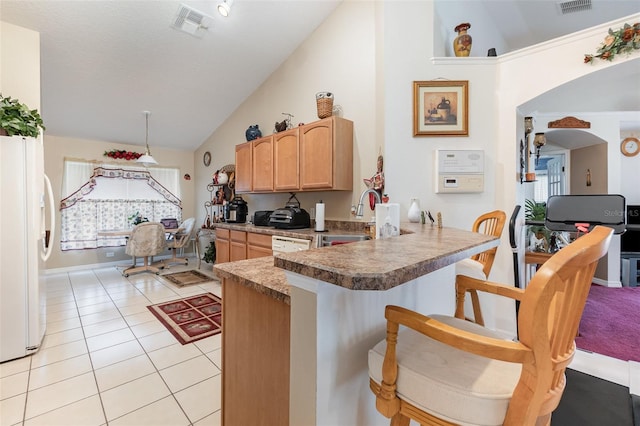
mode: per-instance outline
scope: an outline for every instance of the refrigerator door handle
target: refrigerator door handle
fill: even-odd
[[[46,261],[50,256],[52,252],[55,230],[55,217],[54,198],[51,184],[50,180],[46,174],[44,174],[45,186],[47,191],[49,204],[50,222],[51,231],[50,232],[49,238],[43,238],[43,250],[41,253],[41,257],[43,261]]]

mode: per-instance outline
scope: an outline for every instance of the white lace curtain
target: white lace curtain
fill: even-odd
[[[121,166],[97,166],[91,162],[76,160],[65,160],[62,193],[66,196],[61,201],[61,250],[88,249],[103,247],[121,246],[126,244],[126,239],[122,237],[106,237],[98,235],[101,231],[117,229],[126,229],[131,227],[130,217],[137,213],[151,221],[159,222],[162,218],[175,218],[181,222],[181,202],[179,198],[179,170],[168,168],[153,168],[148,171],[133,167]]]

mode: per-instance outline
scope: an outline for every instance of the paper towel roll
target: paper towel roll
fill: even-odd
[[[320,203],[316,203],[315,214],[315,231],[321,232],[325,230],[325,204],[321,202]]]

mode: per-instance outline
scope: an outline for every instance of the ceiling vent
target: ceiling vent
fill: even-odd
[[[208,30],[213,21],[213,18],[184,4],[181,4],[176,13],[172,26],[177,29],[199,38],[203,37],[204,33]]]
[[[560,13],[563,15],[571,13],[584,11],[592,9],[592,4],[591,0],[572,0],[569,1],[557,3]]]

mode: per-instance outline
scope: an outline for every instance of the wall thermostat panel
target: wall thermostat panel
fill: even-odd
[[[436,150],[436,193],[475,193],[484,191],[484,151],[480,150]]]

